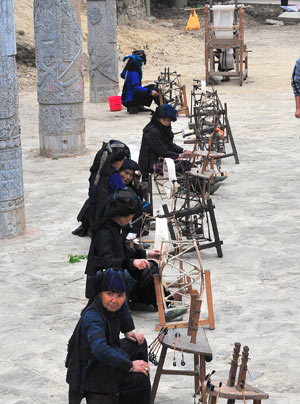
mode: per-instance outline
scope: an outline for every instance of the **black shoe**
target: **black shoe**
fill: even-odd
[[[72,231],[72,232],[73,235],[77,235],[81,237],[83,237],[87,234],[87,230],[81,225],[79,227]]]
[[[127,107],[127,112],[130,114],[137,114],[139,110],[139,107],[131,106],[129,107]]]

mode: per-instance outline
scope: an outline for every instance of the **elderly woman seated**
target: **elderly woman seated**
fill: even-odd
[[[114,195],[111,198],[104,215],[100,220],[95,222],[95,235],[92,240],[88,256],[86,268],[87,279],[86,286],[86,297],[90,299],[95,296],[94,284],[91,278],[99,271],[103,271],[110,267],[122,269],[133,284],[130,293],[131,300],[151,305],[156,305],[156,299],[152,274],[157,270],[157,266],[150,262],[145,258],[154,259],[158,259],[160,255],[160,251],[155,249],[147,251],[137,248],[130,248],[124,236],[123,231],[124,227],[128,225],[137,212],[138,206],[138,201],[137,196],[133,190],[129,188],[127,189],[121,189]]]
[[[67,382],[69,386],[69,404],[79,404],[85,396],[87,404],[130,404],[134,403],[145,404],[150,404],[150,394],[151,390],[147,349],[147,345],[143,334],[134,331],[134,323],[130,313],[126,299],[127,284],[124,272],[110,268],[106,272],[98,273],[94,280],[97,293],[93,301],[82,311],[80,319],[69,342],[66,362],[67,372]],[[120,332],[124,333],[125,338],[120,340]]]
[[[171,122],[177,121],[177,110],[168,104],[163,104],[159,107],[157,107],[155,112],[152,117],[151,121],[147,124],[143,130],[143,135],[140,149],[139,160],[139,166],[143,176],[143,180],[148,181],[148,174],[153,172],[154,165],[158,163],[161,158],[170,158],[175,160],[182,157],[188,157],[192,156],[192,152],[184,150],[182,147],[174,143],[174,135],[171,126]]]

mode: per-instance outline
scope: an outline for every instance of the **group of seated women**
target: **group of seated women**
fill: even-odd
[[[151,404],[151,390],[146,342],[143,335],[135,331],[129,307],[134,302],[140,302],[156,307],[156,301],[153,278],[153,274],[158,271],[157,262],[160,256],[160,251],[155,249],[147,250],[131,245],[126,238],[128,232],[137,232],[136,223],[144,211],[152,216],[152,208],[144,198],[140,186],[141,175],[146,181],[154,166],[161,158],[169,157],[175,159],[189,154],[173,142],[173,133],[171,129],[171,122],[176,120],[177,111],[166,103],[156,108],[149,124],[144,128],[140,151],[139,164],[130,159],[130,151],[126,144],[117,140],[109,140],[98,152],[90,169],[89,186],[89,196],[77,217],[81,224],[72,234],[81,236],[90,235],[91,241],[86,268],[86,296],[89,300],[69,341],[66,363],[69,388],[69,404],[80,404],[84,396],[88,404]],[[140,53],[128,58],[128,71],[125,78],[136,77],[133,64],[141,58]],[[122,98],[130,110],[136,100],[132,98],[128,82]],[[158,96],[154,89],[149,89],[147,93],[153,97]],[[119,336],[120,332],[124,333],[125,338],[120,340]],[[182,311],[175,314],[181,315]]]

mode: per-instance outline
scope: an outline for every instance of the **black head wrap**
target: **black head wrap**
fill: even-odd
[[[90,169],[90,172],[95,172],[100,171],[109,156],[111,156],[110,164],[115,161],[121,160],[124,158],[130,158],[130,151],[127,145],[121,141],[115,140],[111,140],[108,142],[103,142],[102,148],[98,151],[96,155],[93,163]]]
[[[137,213],[138,205],[138,201],[136,193],[130,188],[124,188],[117,191],[114,195],[110,196],[103,219],[105,220],[111,218],[119,216],[124,217]]]
[[[128,169],[134,171],[140,170],[138,164],[134,161],[130,159],[126,159],[123,164],[119,171],[123,171]]]
[[[145,52],[143,51],[145,50],[136,50],[132,52],[132,55],[135,55],[141,58],[143,63],[145,64],[143,65],[145,65],[147,61]]]

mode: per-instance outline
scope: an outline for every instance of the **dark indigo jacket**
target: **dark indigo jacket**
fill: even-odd
[[[118,373],[122,372],[126,374],[132,368],[132,362],[129,358],[128,354],[120,348],[120,341],[119,336],[120,332],[126,333],[134,329],[134,324],[128,306],[127,301],[125,301],[121,309],[114,313],[107,311],[103,306],[100,298],[97,295],[93,304],[83,311],[80,321],[80,329],[79,340],[80,352],[85,354],[80,354],[80,371],[81,377],[80,390],[82,393],[86,392],[103,393],[116,393],[118,389]],[[67,378],[68,383],[73,386],[72,374],[70,371]]]
[[[150,122],[146,126],[143,130],[143,135],[141,144],[138,164],[143,175],[153,171],[153,164],[157,164],[159,157],[176,159],[180,156],[178,155],[183,152],[183,148],[177,145],[173,142],[174,136],[172,131],[171,126],[165,126],[161,124],[157,118],[153,116]]]
[[[90,298],[94,296],[93,282],[89,280],[89,276],[93,276],[100,270],[110,268],[127,269],[134,278],[134,272],[138,271],[133,265],[133,260],[136,258],[146,258],[146,252],[143,250],[129,248],[125,241],[125,239],[122,234],[122,227],[111,219],[109,219],[98,231],[92,240],[88,256],[88,259],[85,272],[88,276],[86,286],[86,297]]]

